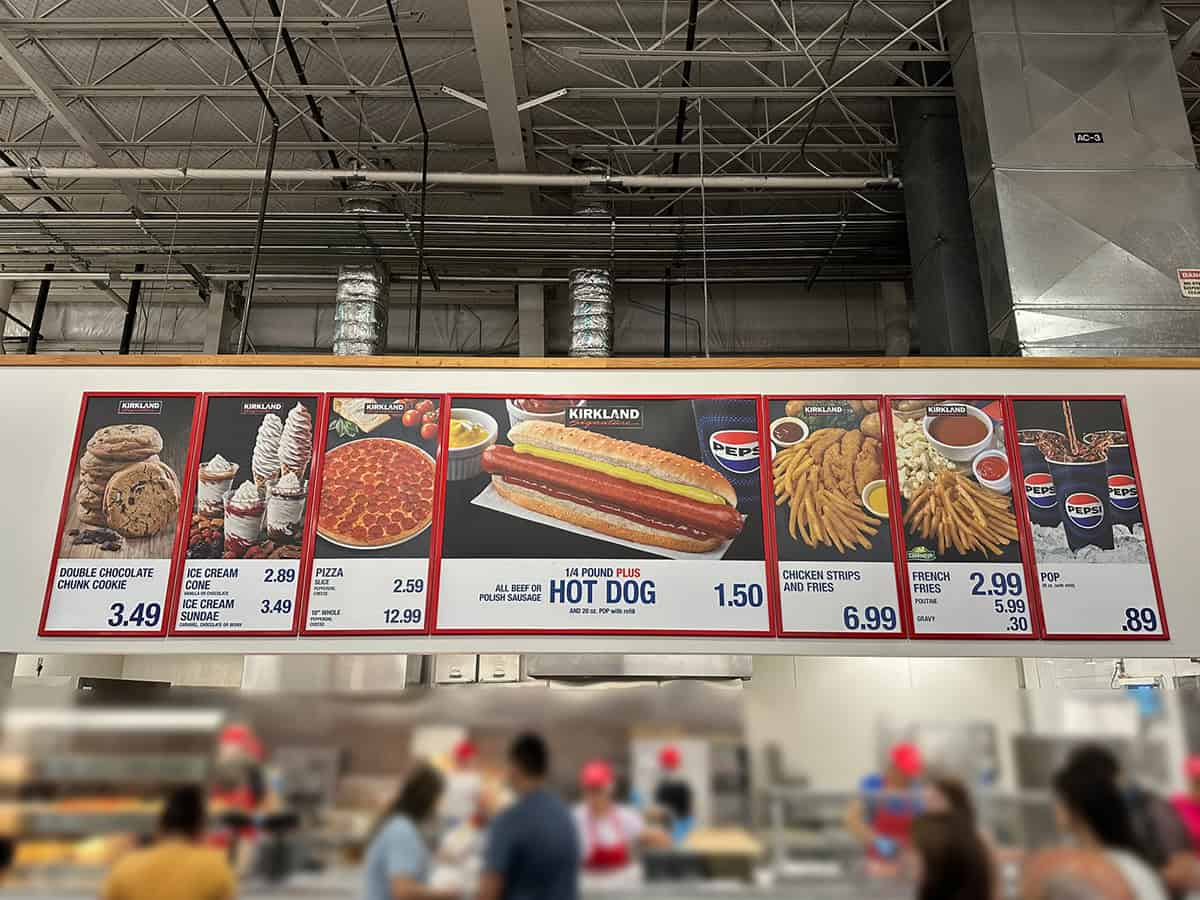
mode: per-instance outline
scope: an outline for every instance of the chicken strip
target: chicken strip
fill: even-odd
[[[871,482],[882,477],[881,450],[880,442],[874,438],[866,437],[854,461],[854,482],[857,493],[861,495],[862,490]]]

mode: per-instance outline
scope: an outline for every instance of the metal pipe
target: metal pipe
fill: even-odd
[[[141,280],[135,280],[131,285],[128,298],[119,351],[119,355],[128,355],[136,322],[137,314],[142,282]],[[135,266],[135,272],[139,273],[144,270],[144,264],[138,262]]]
[[[424,244],[427,190],[429,182],[429,132],[424,115],[420,98],[400,31],[396,14],[392,0],[385,0],[394,36],[397,43],[420,126],[422,134],[422,167],[420,175],[420,203],[417,242],[415,315],[414,322],[413,353],[419,356],[420,350],[422,303],[422,292],[424,269]]]
[[[341,179],[386,184],[416,184],[458,186],[508,186],[574,188],[582,187],[696,189],[703,185],[706,189],[769,190],[789,189],[834,190],[894,189],[902,187],[902,179],[892,176],[832,176],[810,175],[736,176],[730,175],[655,175],[524,173],[427,172],[398,170],[352,170],[290,169],[269,172],[274,182],[328,181]],[[177,180],[242,182],[264,180],[264,169],[179,168],[32,167],[0,167],[0,179],[57,178],[80,180],[130,181]]]
[[[256,75],[222,16],[215,0],[207,0],[207,4],[220,26],[239,63],[252,84],[272,123],[266,166],[264,174],[256,231],[238,336],[237,351],[239,355],[245,352],[250,317],[258,265],[280,125],[280,121]]]
[[[671,330],[672,308],[672,291],[671,270],[668,266],[665,273],[664,282],[664,308],[663,312],[664,322],[664,330],[663,334],[664,346],[663,354],[665,358],[671,358]]]
[[[26,350],[26,355],[36,355],[37,347],[40,336],[40,331],[48,299],[51,281],[44,279],[40,283],[33,315],[28,330],[28,336]],[[46,263],[45,272],[52,272],[54,267],[54,263]]]

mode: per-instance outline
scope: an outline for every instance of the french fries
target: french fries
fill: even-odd
[[[882,521],[872,516],[842,490],[833,489],[822,480],[822,465],[831,449],[840,446],[848,431],[839,427],[816,430],[802,443],[783,449],[776,454],[773,463],[776,506],[789,505],[788,530],[792,538],[814,548],[819,544],[835,548],[842,553],[858,547],[870,549],[870,540],[878,531]]]
[[[926,540],[936,539],[939,558],[951,546],[961,555],[978,549],[986,555],[1002,556],[1004,546],[1017,540],[1017,526],[1009,498],[984,488],[955,470],[945,470],[936,474],[932,481],[925,483],[916,490],[908,506],[906,517],[909,530]]]

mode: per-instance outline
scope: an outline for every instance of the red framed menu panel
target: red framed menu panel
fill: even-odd
[[[1017,466],[1021,515],[1030,534],[1031,561],[1036,570],[1046,637],[1058,639],[1166,640],[1169,634],[1126,400],[1123,396],[1028,395],[1008,397],[1009,416],[1019,447]]]
[[[772,500],[769,533],[777,563],[774,573],[783,636],[841,638],[903,638],[906,634],[906,612],[899,600],[900,591],[888,485],[893,473],[885,431],[889,420],[881,396],[816,396],[791,395],[766,397],[762,446],[770,448],[771,465],[763,467]]]
[[[441,430],[444,479],[439,497],[443,519],[439,546],[434,546],[434,593],[430,615],[434,634],[630,634],[714,636],[769,636],[773,633],[763,509],[768,500],[760,469],[760,397],[588,395],[563,396],[454,394]]]
[[[182,499],[187,494],[195,434],[198,393],[136,392],[84,392],[77,421],[51,565],[38,631],[41,636],[86,637],[162,637],[167,631],[169,603],[183,550],[187,511]]]
[[[884,399],[889,412],[888,435],[896,475],[889,485],[895,517],[902,592],[914,638],[969,639],[1031,639],[1040,635],[1040,614],[1026,534],[1012,494],[1015,452],[1013,428],[1002,396],[937,397],[889,396]]]
[[[313,483],[318,482],[322,442],[315,439],[315,428],[325,419],[322,393],[211,393],[204,396],[199,429],[201,435],[187,502],[191,522],[170,618],[171,636],[295,636],[309,577],[304,561],[314,535],[316,518],[310,498]]]
[[[446,397],[430,394],[386,395],[331,394],[326,397],[327,420],[323,424],[325,447],[317,489],[312,494],[317,505],[315,535],[307,558],[310,580],[301,620],[301,635],[384,635],[425,634],[428,626],[427,606],[432,580],[431,549],[439,544],[440,506],[435,503],[439,484],[440,437]]]

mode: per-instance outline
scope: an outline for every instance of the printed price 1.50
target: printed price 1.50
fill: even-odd
[[[751,608],[759,608],[764,604],[765,594],[762,585],[758,584],[735,583],[727,587],[724,583],[713,586],[718,599],[718,607]]]
[[[384,610],[384,616],[385,624],[392,625],[400,625],[404,624],[419,625],[421,621],[423,612],[420,608],[408,608],[404,609],[390,608]]]
[[[423,591],[425,586],[423,578],[413,578],[405,579],[397,578],[393,580],[393,593],[418,593]]]
[[[1122,627],[1122,631],[1131,633],[1154,632],[1158,630],[1158,618],[1156,610],[1150,607],[1139,608],[1135,607],[1125,608],[1125,622]]]
[[[160,624],[162,615],[162,605],[156,602],[144,603],[137,603],[127,613],[125,604],[117,602],[110,605],[110,615],[107,621],[108,626],[115,628],[131,627],[155,628]]]
[[[292,610],[292,599],[280,599],[275,601],[267,600],[262,600],[259,611],[263,614],[289,614]]]
[[[1017,572],[993,572],[989,581],[984,573],[976,571],[968,574],[972,584],[971,595],[976,596],[1021,596],[1024,592],[1022,575]]]
[[[848,631],[895,631],[898,626],[897,611],[891,607],[883,607],[867,606],[860,609],[855,606],[846,606],[843,610],[843,624]]]

